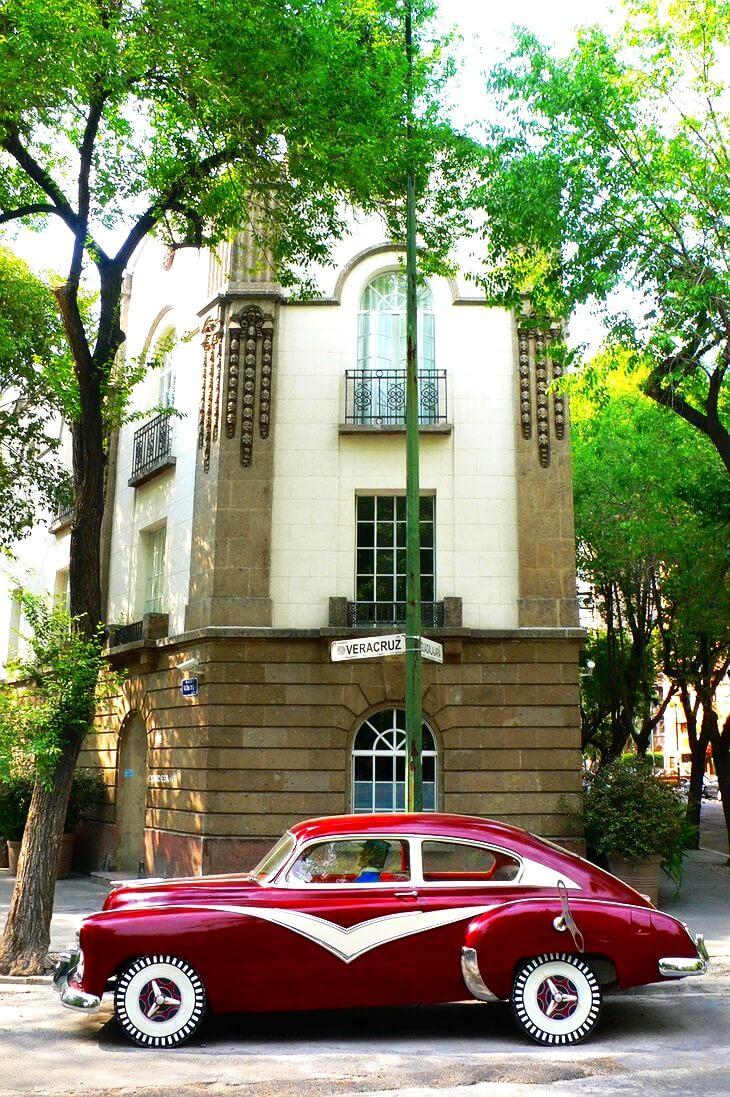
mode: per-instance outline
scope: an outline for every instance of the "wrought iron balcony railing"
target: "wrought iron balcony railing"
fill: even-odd
[[[370,626],[379,626],[390,627],[403,625],[405,621],[406,606],[405,602],[371,602],[356,601],[347,603],[347,627]],[[444,626],[444,602],[421,602],[421,622],[423,627],[436,628]]]
[[[405,424],[406,397],[406,374],[404,370],[377,370],[347,370],[345,377],[345,423],[354,426],[369,426],[376,427],[401,426]],[[426,426],[448,423],[446,370],[419,372],[418,377],[419,401],[419,425]]]
[[[124,625],[114,625],[110,636],[111,646],[118,647],[130,643],[135,643],[142,640],[143,636],[143,621],[141,620]]]
[[[137,430],[134,435],[132,465],[130,486],[135,486],[149,478],[156,473],[175,464],[175,458],[171,455],[172,437],[172,418],[166,414],[160,414]]]

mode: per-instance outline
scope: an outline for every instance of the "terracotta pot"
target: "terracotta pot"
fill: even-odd
[[[73,854],[75,838],[75,833],[63,834],[61,839],[59,861],[56,879],[64,879],[69,877],[71,873],[71,865]],[[9,866],[11,875],[15,875],[17,871],[17,864],[21,845],[21,841],[7,841]]]
[[[655,856],[635,864],[629,864],[622,858],[609,858],[609,871],[637,891],[648,896],[654,905],[658,904],[660,868],[662,857]]]

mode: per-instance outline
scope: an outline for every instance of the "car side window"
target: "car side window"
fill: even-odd
[[[516,879],[520,870],[519,860],[503,851],[459,842],[437,841],[428,840],[422,843],[423,878],[425,882],[507,882]]]
[[[291,883],[322,884],[361,884],[410,881],[410,859],[408,843],[402,840],[387,838],[355,838],[327,841],[310,846],[301,853],[287,874],[287,881]]]

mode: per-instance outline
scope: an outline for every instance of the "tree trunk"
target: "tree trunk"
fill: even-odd
[[[53,775],[51,787],[47,788],[36,778],[19,858],[16,877],[0,951],[0,973],[21,976],[36,974],[44,971],[50,940],[50,925],[60,844],[73,776],[81,744],[80,740],[74,744],[70,743],[61,755]]]
[[[78,285],[70,281],[56,292],[74,362],[79,391],[79,416],[72,426],[72,456],[75,497],[70,543],[69,575],[70,587],[70,611],[88,637],[94,637],[102,620],[100,555],[105,483],[105,443],[103,409],[103,389],[117,351],[124,338],[119,324],[122,282],[121,270],[111,265],[99,268],[101,287],[99,322],[94,356],[90,354],[78,307]],[[82,736],[67,739],[50,779],[50,787],[46,790],[36,778],[9,914],[0,950],[0,973],[33,974],[43,971],[48,947],[61,834]]]
[[[715,730],[711,740],[713,759],[718,779],[719,792],[721,797],[729,844],[730,846],[730,716],[727,717],[722,733],[719,730],[717,718],[715,716]],[[730,856],[727,862],[730,863]]]
[[[691,755],[691,766],[686,815],[687,822],[697,830],[692,843],[692,848],[699,848],[700,842],[701,807],[702,778],[704,773],[705,759],[708,740],[697,733],[697,706],[693,704],[688,687],[684,683],[680,687],[681,700],[687,724],[687,733]]]

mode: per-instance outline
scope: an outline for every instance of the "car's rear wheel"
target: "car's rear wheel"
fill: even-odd
[[[595,974],[589,965],[579,957],[570,954],[552,953],[533,958],[522,964],[517,972],[510,1001],[515,1020],[525,1033],[538,1043],[548,1045],[561,1045],[577,1043],[588,1038],[598,1022],[602,1003],[601,989]]]
[[[115,1011],[118,1022],[128,1038],[138,1045],[150,1047],[174,1047],[190,1039],[201,1025],[206,1011],[206,993],[201,979],[192,966],[179,958],[167,955],[143,956],[131,962],[119,973],[114,997]]]

